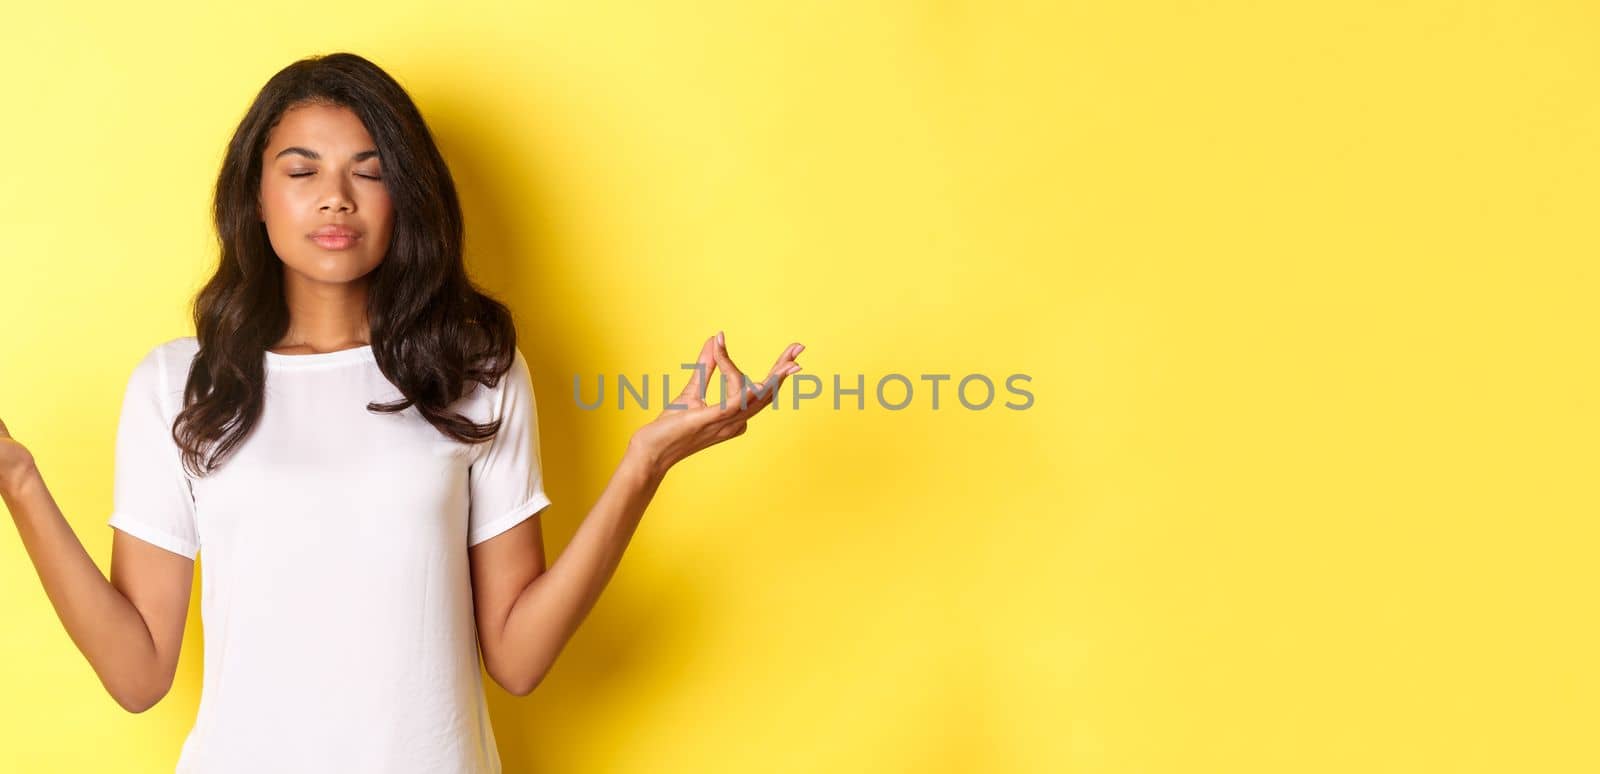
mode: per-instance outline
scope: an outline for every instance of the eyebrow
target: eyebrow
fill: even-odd
[[[296,146],[292,146],[284,149],[274,156],[274,160],[288,154],[296,154],[301,155],[313,160],[321,160],[321,155],[315,151],[307,148]],[[352,156],[352,160],[357,162],[378,156],[378,151],[375,149],[369,149],[356,154]]]

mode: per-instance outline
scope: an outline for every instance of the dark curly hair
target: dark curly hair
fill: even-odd
[[[480,425],[448,409],[474,381],[493,388],[513,364],[517,336],[509,307],[478,289],[467,276],[463,258],[464,221],[453,179],[418,108],[398,82],[369,60],[349,52],[302,58],[275,74],[261,89],[229,141],[214,192],[213,215],[221,250],[215,273],[193,299],[193,316],[198,346],[184,391],[184,403],[172,430],[187,471],[200,477],[216,469],[251,432],[264,410],[265,351],[286,334],[289,321],[281,264],[257,215],[263,153],[271,130],[288,109],[310,104],[337,105],[354,111],[374,139],[394,209],[393,231],[387,254],[369,276],[367,311],[372,349],[379,368],[405,398],[388,404],[368,403],[368,411],[393,414],[415,405],[419,414],[447,436],[467,444],[488,441],[499,431],[499,420]]]

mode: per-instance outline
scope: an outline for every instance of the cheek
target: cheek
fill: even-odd
[[[386,243],[391,233],[393,224],[393,208],[392,201],[389,196],[385,194],[370,201],[366,209],[369,223],[373,229],[382,233]]]
[[[386,222],[392,219],[393,205],[392,196],[384,189],[374,194],[368,205],[369,213],[376,219],[380,219]]]
[[[289,193],[281,187],[269,184],[262,187],[260,195],[260,203],[262,211],[269,223],[288,219],[295,210],[294,203]]]

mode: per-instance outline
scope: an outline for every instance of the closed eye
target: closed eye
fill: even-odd
[[[314,172],[302,172],[300,173],[291,173],[287,176],[294,178],[303,177],[315,174]],[[358,174],[355,176],[373,180],[382,180],[381,176]]]

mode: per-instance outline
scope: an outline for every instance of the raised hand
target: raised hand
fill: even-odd
[[[658,474],[663,475],[673,465],[696,452],[746,432],[749,420],[772,402],[785,378],[803,368],[794,360],[804,349],[804,344],[793,343],[781,353],[764,380],[758,385],[746,385],[747,379],[733,362],[726,348],[724,335],[720,332],[706,340],[697,359],[698,368],[688,384],[671,403],[685,408],[667,407],[650,423],[636,431],[630,440],[630,448],[644,455]],[[705,401],[708,381],[719,366],[722,371],[723,399],[717,403],[709,404]]]

